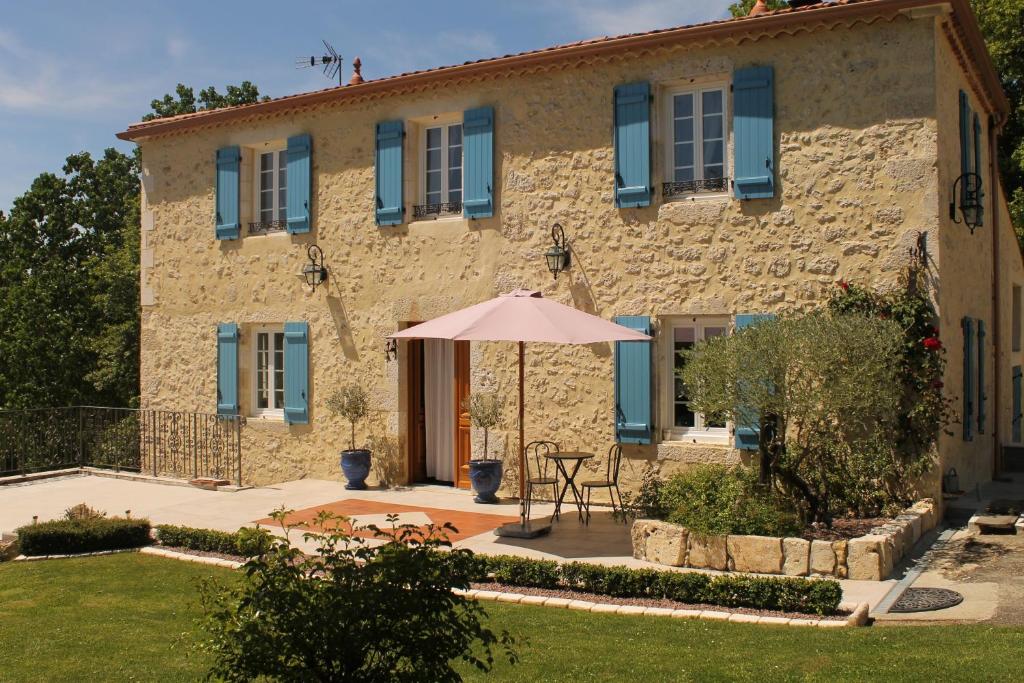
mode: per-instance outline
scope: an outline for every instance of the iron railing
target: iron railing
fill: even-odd
[[[244,421],[242,417],[189,412],[84,406],[19,410],[0,410],[0,476],[20,475],[76,467],[88,466],[178,478],[209,478],[229,480],[241,486],[241,431]]]
[[[462,202],[444,202],[440,203],[433,203],[418,205],[414,205],[414,218],[436,217],[450,215],[458,215],[462,213]]]
[[[722,178],[710,178],[701,180],[697,180],[674,182],[667,182],[662,184],[662,191],[663,197],[670,197],[691,194],[695,194],[701,192],[723,192],[727,190],[729,179],[724,177]]]
[[[273,232],[281,232],[287,229],[287,220],[272,220],[268,221],[250,222],[248,229],[249,235],[254,235],[265,234]]]

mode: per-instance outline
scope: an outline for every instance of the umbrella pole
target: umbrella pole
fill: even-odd
[[[524,364],[525,350],[523,341],[518,341],[519,401],[519,491],[521,524],[525,526],[527,522],[526,516],[525,493],[525,459],[524,418]]]

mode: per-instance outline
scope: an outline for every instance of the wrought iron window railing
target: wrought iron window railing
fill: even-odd
[[[230,480],[241,486],[241,429],[245,421],[243,417],[187,412],[82,406],[18,410],[0,410],[0,476],[23,475],[38,472],[88,466],[185,479],[205,477]]]
[[[711,178],[707,179],[676,182],[667,182],[662,184],[662,193],[664,198],[698,193],[703,192],[725,192],[728,188],[729,178],[723,177],[721,178]]]
[[[287,220],[273,220],[271,221],[250,222],[248,232],[251,235],[268,234],[266,233],[286,231],[287,227]]]
[[[442,203],[434,203],[430,204],[414,205],[413,210],[414,218],[420,218],[435,217],[450,215],[460,215],[462,212],[462,202],[446,202]]]

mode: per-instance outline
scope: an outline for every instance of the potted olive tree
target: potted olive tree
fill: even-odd
[[[465,407],[474,426],[484,430],[484,450],[482,458],[471,459],[469,463],[469,475],[473,489],[476,493],[475,503],[493,504],[498,502],[496,494],[502,480],[502,461],[489,459],[489,430],[500,423],[505,399],[496,391],[491,392],[476,392],[471,394],[466,402]]]
[[[359,384],[348,384],[330,395],[327,401],[327,407],[331,412],[348,420],[351,428],[350,441],[350,448],[341,452],[340,461],[341,468],[348,482],[345,489],[360,490],[367,488],[365,481],[371,470],[371,452],[367,449],[355,447],[355,425],[368,414],[368,399],[365,391]]]

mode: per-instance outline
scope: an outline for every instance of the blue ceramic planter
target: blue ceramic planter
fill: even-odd
[[[340,459],[341,469],[348,482],[345,488],[349,490],[363,490],[367,488],[365,481],[370,472],[371,462],[371,451],[363,449],[342,451]]]
[[[501,484],[502,478],[502,460],[470,460],[469,465],[469,475],[473,490],[476,491],[475,502],[483,504],[495,504],[499,501],[495,495]]]

